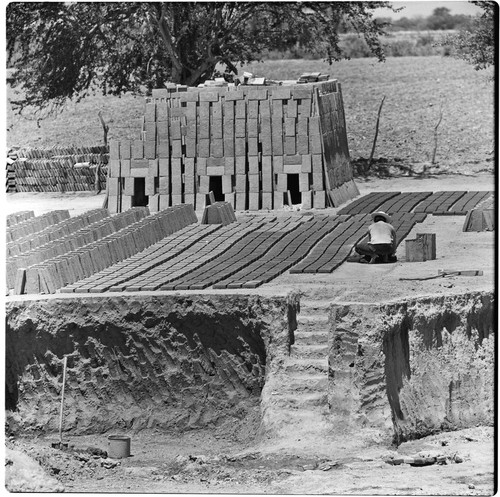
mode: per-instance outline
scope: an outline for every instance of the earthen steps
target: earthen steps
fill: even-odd
[[[290,352],[292,358],[313,358],[322,359],[326,357],[328,353],[328,345],[326,342],[320,343],[304,343],[299,339],[295,344],[291,346]]]

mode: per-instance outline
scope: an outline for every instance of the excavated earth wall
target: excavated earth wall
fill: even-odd
[[[232,417],[240,419],[252,408],[258,407],[266,372],[271,370],[275,357],[288,353],[298,304],[296,297],[263,298],[258,296],[134,296],[63,298],[44,300],[22,300],[9,302],[6,307],[6,399],[7,421],[11,430],[49,432],[58,430],[63,368],[63,357],[67,355],[67,371],[65,389],[64,429],[74,434],[103,432],[112,428],[137,429],[152,427],[183,429],[210,425]]]
[[[423,298],[387,304],[352,304],[332,305],[330,312],[331,338],[329,357],[329,399],[331,418],[335,430],[340,434],[366,432],[375,440],[390,439],[397,443],[444,430],[452,430],[481,425],[492,425],[494,420],[495,338],[496,330],[494,296],[493,292],[473,292],[464,294]]]

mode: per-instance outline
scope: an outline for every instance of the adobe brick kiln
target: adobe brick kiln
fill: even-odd
[[[353,180],[349,155],[341,88],[336,79],[325,82],[268,86],[249,86],[192,88],[172,85],[168,88],[153,90],[152,96],[146,99],[144,120],[140,139],[110,142],[110,168],[108,182],[109,209],[112,213],[124,211],[134,206],[148,205],[151,212],[184,203],[193,204],[197,210],[205,207],[206,195],[212,190],[216,199],[228,202],[237,210],[281,209],[284,204],[302,204],[304,208],[322,208],[338,205],[360,194]]]

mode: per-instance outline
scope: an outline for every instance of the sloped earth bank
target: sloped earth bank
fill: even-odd
[[[104,298],[60,298],[12,301],[7,306],[7,392],[9,429],[7,487],[28,491],[30,486],[18,476],[24,466],[19,450],[39,461],[49,474],[42,487],[82,492],[184,492],[382,494],[491,494],[493,490],[493,370],[494,362],[493,295],[490,291],[473,293],[379,304],[335,304],[328,306],[330,335],[328,395],[330,408],[326,430],[306,434],[304,427],[289,425],[287,410],[272,410],[272,403],[265,391],[275,387],[294,338],[300,304],[296,295],[270,299],[257,296],[139,296]],[[68,356],[64,439],[70,446],[64,452],[50,447],[56,439],[63,354]],[[110,433],[126,434],[132,438],[131,457],[118,461],[102,457]],[[407,456],[440,457],[441,464],[419,465]],[[260,412],[270,409],[275,418],[260,425]],[[395,446],[394,442],[443,431],[439,434]],[[261,406],[258,401],[265,380]]]

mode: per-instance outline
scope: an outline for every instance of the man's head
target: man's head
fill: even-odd
[[[391,219],[389,215],[382,211],[379,211],[372,213],[371,216],[374,222],[378,222],[380,221],[388,223],[392,222],[391,221]]]

